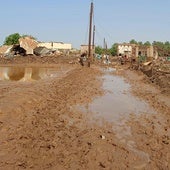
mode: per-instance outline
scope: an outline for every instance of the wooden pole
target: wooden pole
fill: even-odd
[[[90,18],[89,31],[89,38],[88,51],[88,67],[90,67],[91,55],[91,44],[92,30],[92,23],[93,9],[93,2],[91,2],[90,13]]]
[[[95,24],[93,27],[93,41],[92,45],[93,49],[93,52],[92,57],[93,55],[92,60],[94,60],[95,47],[94,43],[95,45],[94,40],[95,42]]]
[[[103,49],[105,49],[105,44],[106,42],[104,37],[104,40]]]
[[[106,54],[107,50],[107,44],[105,38],[104,39],[104,48],[103,46],[104,50],[104,54]]]

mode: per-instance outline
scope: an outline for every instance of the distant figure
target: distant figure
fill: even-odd
[[[107,53],[106,58],[106,64],[110,64],[111,62],[109,60],[109,55]]]
[[[124,55],[124,62],[126,65],[127,59],[127,55]]]
[[[106,55],[106,62],[108,65],[109,61],[109,55]]]
[[[82,53],[84,54],[81,54],[79,61],[82,66],[84,66],[84,60],[87,54],[86,53]]]
[[[118,59],[121,65],[123,65],[124,64],[122,54],[119,54],[119,55]]]

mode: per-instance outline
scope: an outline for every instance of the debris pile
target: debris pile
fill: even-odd
[[[1,58],[2,56],[6,56],[11,50],[13,46],[11,44],[10,46],[4,45],[5,46],[1,46],[0,49],[0,54]]]
[[[164,64],[157,66],[159,65],[154,66],[152,72],[152,77],[149,79],[153,82],[160,86],[162,90],[162,92],[169,94],[170,94],[170,62],[166,64],[165,62]]]
[[[169,61],[163,62],[161,62],[157,60],[155,63],[151,62],[144,63],[141,68],[141,71],[148,76],[151,81],[151,82],[156,84],[161,88],[162,92],[169,94],[170,94],[170,63]]]
[[[49,54],[50,54],[50,50],[45,47],[36,47],[34,50],[34,54],[38,56],[43,56]]]
[[[12,45],[8,46],[4,46],[0,47],[0,54],[3,58],[4,57],[10,58],[17,55],[25,56],[26,54],[26,50],[19,45]]]
[[[21,37],[19,40],[19,44],[11,45],[9,46],[5,45],[0,47],[0,57],[10,58],[16,56],[34,55],[39,56],[51,55],[55,55],[56,56],[64,54],[69,54],[69,50],[63,50],[65,49],[58,51],[60,50],[55,47],[56,48],[49,48],[46,46],[40,46],[40,43],[31,37],[27,36],[28,37]]]
[[[29,37],[23,37],[19,39],[19,41],[20,47],[24,48],[26,50],[26,54],[29,55],[30,54],[34,54],[34,51],[33,50],[37,47],[38,43],[37,41]]]

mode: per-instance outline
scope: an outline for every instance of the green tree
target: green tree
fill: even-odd
[[[158,47],[160,48],[163,48],[164,47],[164,43],[159,41],[155,41],[151,44]]]
[[[152,44],[148,41],[147,40],[144,44],[144,46],[150,46]]]
[[[164,46],[170,46],[170,42],[168,41],[167,40],[164,44],[166,45]]]
[[[19,38],[21,37],[19,33],[16,33],[12,34],[6,37],[4,43],[4,45],[8,45],[19,44]]]
[[[110,52],[112,56],[116,56],[117,55],[117,51],[118,43],[114,43],[110,49],[109,48],[109,52]]]
[[[128,42],[131,44],[138,44],[136,40],[133,39]]]
[[[167,40],[164,44],[165,51],[166,50],[170,52],[170,42],[168,41]]]
[[[143,45],[143,43],[144,42],[140,41],[139,40],[138,45]]]
[[[170,43],[168,41],[164,43],[165,42],[155,41],[151,44],[157,48],[159,56],[168,55],[170,55]]]
[[[100,56],[103,52],[104,51],[102,47],[100,46],[96,46],[95,48],[95,52],[96,54],[100,54]]]

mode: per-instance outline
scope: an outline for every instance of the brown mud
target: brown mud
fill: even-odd
[[[16,58],[12,61],[4,62],[4,58],[0,63],[3,65],[22,66],[39,66],[50,66],[57,69],[63,68],[66,72],[61,76],[42,79],[35,81],[0,81],[0,169],[4,170],[19,169],[55,169],[59,170],[70,169],[148,169],[170,169],[170,115],[169,96],[162,93],[161,88],[151,83],[143,73],[127,69],[127,67],[120,67],[112,74],[124,78],[131,86],[130,94],[144,101],[157,113],[150,113],[136,114],[135,112],[128,115],[128,118],[122,118],[120,122],[111,122],[101,117],[102,124],[99,124],[100,118],[100,114],[97,121],[90,121],[95,115],[93,110],[86,114],[75,107],[92,103],[96,98],[104,95],[102,76],[105,74],[99,66],[93,65],[89,68],[81,66],[77,64],[68,64],[71,60],[67,59],[63,60],[54,57],[50,59],[45,57],[36,59],[34,57],[25,59]]]

